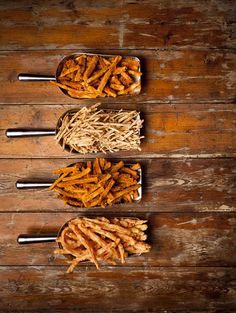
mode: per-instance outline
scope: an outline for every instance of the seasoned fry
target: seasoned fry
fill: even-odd
[[[51,83],[65,90],[70,97],[81,99],[103,97],[109,96],[114,97],[125,94],[134,94],[139,92],[141,88],[129,88],[136,83],[140,83],[140,77],[142,73],[140,71],[140,62],[134,58],[118,56],[110,56],[88,55],[84,54],[79,56],[73,56],[64,63],[56,81],[51,81]]]
[[[107,205],[111,205],[115,203],[121,203],[132,202],[138,198],[141,185],[139,184],[140,172],[140,165],[137,164],[133,165],[125,165],[123,161],[116,163],[112,163],[103,158],[97,158],[94,162],[89,161],[82,163],[78,163],[72,167],[59,169],[53,172],[60,175],[49,188],[50,190],[54,190],[59,194],[59,198],[63,200],[67,204],[82,207],[92,207],[97,206],[106,207]],[[133,168],[137,168],[137,170],[130,169]]]
[[[68,256],[71,258],[67,262],[69,266],[67,273],[73,272],[74,268],[81,262],[86,261],[91,261],[99,270],[99,261],[108,263],[106,264],[116,265],[116,261],[120,260],[121,263],[125,263],[125,259],[131,254],[140,254],[150,252],[151,246],[145,242],[148,236],[143,232],[147,229],[146,221],[133,218],[90,218],[80,217],[69,221],[66,226],[62,230],[56,241],[59,243],[59,248],[54,251],[55,254]],[[142,225],[143,229],[139,229],[133,225]]]

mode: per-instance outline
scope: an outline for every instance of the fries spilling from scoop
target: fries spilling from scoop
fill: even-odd
[[[134,57],[110,56],[90,54],[75,54],[66,59],[57,76],[57,81],[51,81],[51,83],[63,89],[70,97],[82,99],[85,98],[110,97],[116,97],[122,95],[137,94],[141,91],[140,77],[142,74],[140,71],[140,63],[139,59]]]
[[[96,161],[79,162],[73,165],[65,168],[61,168],[52,172],[55,174],[59,174],[59,176],[49,188],[49,189],[57,192],[60,198],[67,204],[79,207],[95,207],[100,206],[104,208],[109,205],[110,206],[116,203],[131,203],[141,198],[141,169],[140,164],[125,165],[123,161],[115,163],[110,162],[103,158],[96,158]]]

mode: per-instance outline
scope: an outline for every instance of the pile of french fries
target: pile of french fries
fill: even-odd
[[[131,57],[114,56],[110,57],[106,57],[98,55],[89,55],[84,54],[72,57],[66,60],[58,77],[57,78],[57,82],[51,81],[52,84],[54,84],[67,91],[68,95],[74,98],[87,98],[108,97],[106,96],[116,97],[119,95],[123,95],[139,93],[140,89],[140,77],[142,73],[139,71],[140,67],[140,63],[138,60]]]
[[[85,153],[112,152],[127,150],[141,150],[140,146],[140,142],[143,136],[140,136],[140,130],[142,126],[143,120],[141,120],[139,112],[130,110],[122,110],[116,111],[99,109],[98,106],[101,104],[96,104],[90,107],[84,107],[77,111],[69,111],[61,118],[60,123],[56,137],[57,142],[61,143],[64,149],[66,147],[70,149],[70,151],[74,151],[85,154]]]
[[[57,254],[62,254],[69,257],[71,259],[67,261],[70,265],[66,273],[69,273],[73,271],[77,264],[83,261],[92,261],[98,269],[100,260],[111,265],[116,265],[116,261],[119,260],[123,263],[125,262],[125,258],[130,254],[140,254],[149,252],[151,247],[145,241],[148,236],[144,233],[147,228],[146,220],[143,220],[131,218],[112,218],[108,219],[103,217],[94,219],[82,217],[84,218],[76,218],[70,221],[66,227],[62,231],[59,237],[57,238],[60,248],[54,251]]]
[[[79,162],[72,166],[56,170],[52,173],[60,175],[49,188],[50,190],[54,190],[58,193],[60,198],[67,204],[79,207],[93,207],[98,206],[105,207],[117,203],[131,202],[137,199],[139,196],[138,190],[141,186],[139,182],[140,178],[140,164],[125,165],[123,161],[116,163],[112,163],[103,158],[96,158],[95,162],[88,161],[83,163]]]

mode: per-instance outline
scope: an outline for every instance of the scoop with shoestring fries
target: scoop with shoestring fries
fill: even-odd
[[[143,220],[136,218],[111,218],[99,217],[95,218],[81,217],[77,217],[65,223],[60,230],[57,235],[33,235],[23,234],[18,236],[17,240],[19,244],[26,244],[58,241],[57,242],[60,248],[55,250],[55,254],[64,255],[69,259],[65,262],[69,264],[69,266],[67,273],[73,272],[74,268],[80,263],[85,261],[89,261],[95,264],[96,268],[99,269],[101,262],[111,265],[116,265],[118,261],[125,264],[125,259],[130,255],[138,255],[149,252],[151,247],[147,242],[146,244],[147,236],[144,232],[148,229],[147,220]]]
[[[80,153],[84,154],[89,153],[93,153],[104,152],[102,153],[132,150],[140,150],[141,140],[144,137],[140,134],[143,122],[140,117],[140,113],[133,110],[105,110],[99,108],[99,103],[92,106],[68,111],[63,114],[58,121],[56,129],[8,129],[6,132],[7,137],[20,137],[54,135],[57,142],[66,150],[70,152]]]
[[[59,64],[55,76],[50,76],[30,74],[19,74],[18,79],[22,81],[51,81],[51,83],[59,87],[63,93],[73,98],[81,99],[103,97],[116,97],[122,95],[136,95],[140,93],[141,89],[141,80],[140,61],[137,57],[114,55],[110,55],[75,53],[64,58]]]
[[[17,181],[16,185],[17,189],[47,187],[57,193],[59,198],[63,200],[65,204],[77,207],[83,207],[87,208],[94,207],[100,207],[104,208],[114,204],[138,202],[142,196],[142,175],[140,163],[132,164],[126,164],[122,161],[116,162],[111,162],[103,158],[96,158],[94,161],[78,162],[67,167],[61,168],[53,171],[54,174],[58,174],[59,176],[53,183],[47,182],[35,182]]]

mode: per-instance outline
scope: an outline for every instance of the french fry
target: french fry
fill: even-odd
[[[79,263],[85,261],[91,261],[98,269],[101,261],[111,265],[116,265],[119,259],[121,263],[125,263],[125,259],[131,254],[140,254],[150,252],[151,246],[145,242],[148,236],[144,232],[147,228],[146,222],[138,219],[126,218],[89,218],[81,217],[72,220],[63,228],[57,239],[60,248],[54,251],[55,254],[69,256],[70,260],[65,261],[70,265],[66,272],[68,273],[72,272]],[[139,229],[133,225],[143,225],[143,229]]]
[[[58,169],[53,173],[57,173],[60,175],[49,188],[50,190],[54,190],[59,194],[59,198],[63,200],[66,204],[84,207],[91,207],[98,206],[105,207],[114,203],[125,202],[131,202],[139,197],[138,189],[140,188],[138,170],[139,172],[139,165],[137,164],[128,166],[122,161],[115,163],[109,162],[103,158],[97,158],[94,162],[88,161],[84,163],[79,162],[72,167]],[[132,167],[136,169],[131,169]]]

